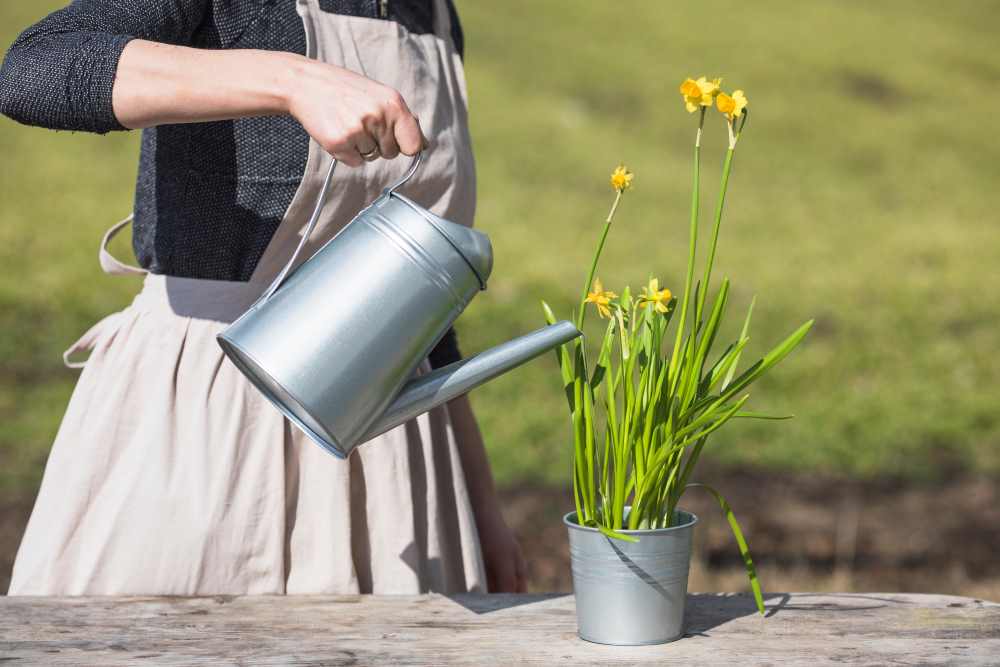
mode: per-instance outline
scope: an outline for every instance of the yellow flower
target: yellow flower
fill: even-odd
[[[622,164],[619,164],[612,174],[610,180],[612,186],[617,192],[621,193],[631,188],[634,174],[628,170],[626,166]]]
[[[703,76],[696,80],[689,78],[682,82],[679,89],[688,112],[692,113],[702,106],[708,107],[712,105],[714,97],[719,94],[720,90],[721,78],[717,78],[710,81]]]
[[[605,291],[599,278],[594,280],[592,291],[585,298],[585,303],[591,303],[595,305],[600,316],[604,318],[608,318],[612,315],[609,307],[611,300],[617,297],[616,293],[609,291]]]
[[[652,277],[644,288],[639,301],[639,306],[653,305],[658,312],[665,313],[668,311],[668,305],[672,297],[671,291],[667,288],[659,289],[658,279]]]
[[[720,93],[717,99],[717,108],[731,121],[741,116],[748,103],[746,96],[742,90],[736,90],[731,97],[724,93]]]

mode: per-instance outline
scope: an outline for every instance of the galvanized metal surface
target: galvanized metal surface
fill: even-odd
[[[634,664],[670,665],[996,665],[1000,649],[1000,605],[962,597],[904,594],[766,594],[767,615],[759,616],[749,595],[689,594],[686,637],[670,644],[636,647],[603,646],[577,638],[573,595],[344,596],[173,598],[0,598],[0,657],[10,665],[453,665],[563,664],[580,665]]]
[[[217,337],[226,354],[262,393],[305,433],[331,453],[343,457],[368,438],[436,406],[580,334],[570,323],[561,323],[535,332],[473,359],[438,370],[432,379],[404,388],[422,362],[477,292],[484,288],[492,267],[492,250],[486,234],[442,219],[394,191],[418,168],[419,156],[406,174],[310,258],[290,271],[324,205],[321,196],[301,242],[289,263],[259,301]],[[334,171],[332,165],[325,181],[328,187]]]
[[[580,636],[588,641],[613,645],[644,645],[670,642],[682,637],[684,630],[684,611],[694,528],[697,522],[696,515],[680,510],[675,515],[674,528],[619,532],[639,538],[638,543],[610,538],[594,528],[583,527],[576,523],[576,512],[571,512],[563,518],[568,529],[573,582]]]
[[[406,384],[396,399],[362,438],[364,442],[409,420],[426,411],[429,406],[438,405],[464,394],[486,382],[580,335],[575,326],[570,322],[562,321],[494,347],[488,350],[414,379]]]

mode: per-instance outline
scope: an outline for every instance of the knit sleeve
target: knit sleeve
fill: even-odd
[[[177,44],[189,43],[195,30],[204,18],[210,0],[76,0],[68,6],[51,14],[23,32],[11,46],[0,70],[0,113],[22,123],[56,129],[86,131],[100,133],[124,129],[113,113],[112,93],[119,60],[126,45],[134,38]]]

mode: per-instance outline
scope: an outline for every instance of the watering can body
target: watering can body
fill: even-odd
[[[357,445],[579,335],[570,322],[556,324],[423,376],[413,377],[422,362],[479,290],[484,289],[493,264],[489,238],[481,232],[442,219],[394,191],[417,169],[419,156],[406,176],[358,214],[345,228],[298,267],[291,269],[319,215],[334,170],[332,165],[319,202],[295,255],[261,299],[217,337],[227,356],[276,407],[318,444],[339,457],[347,457]]]

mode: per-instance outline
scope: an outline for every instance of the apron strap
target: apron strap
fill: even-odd
[[[457,45],[454,44],[451,32],[452,28],[451,21],[450,9],[448,5],[448,0],[434,0],[434,13],[435,33],[439,38],[454,46],[457,50]]]
[[[102,237],[99,250],[99,262],[103,271],[110,275],[147,275],[148,271],[139,267],[127,264],[114,257],[108,250],[109,243],[121,230],[133,222],[134,215],[129,215],[127,218],[109,228]],[[85,366],[87,359],[75,361],[70,358],[78,353],[91,351],[100,337],[116,324],[121,313],[117,312],[107,316],[95,324],[63,353],[63,360],[65,367],[73,369],[79,369]]]
[[[123,312],[117,312],[109,315],[96,323],[63,353],[63,362],[66,367],[72,369],[80,369],[86,365],[87,359],[76,361],[70,360],[73,355],[83,352],[90,352],[95,346],[98,339],[104,334],[112,330],[116,326]]]
[[[124,263],[112,256],[108,249],[108,245],[113,238],[125,227],[131,224],[134,219],[134,214],[130,214],[126,219],[114,225],[106,231],[101,241],[99,253],[99,262],[101,267],[104,272],[110,275],[146,275],[148,271],[142,268]]]

